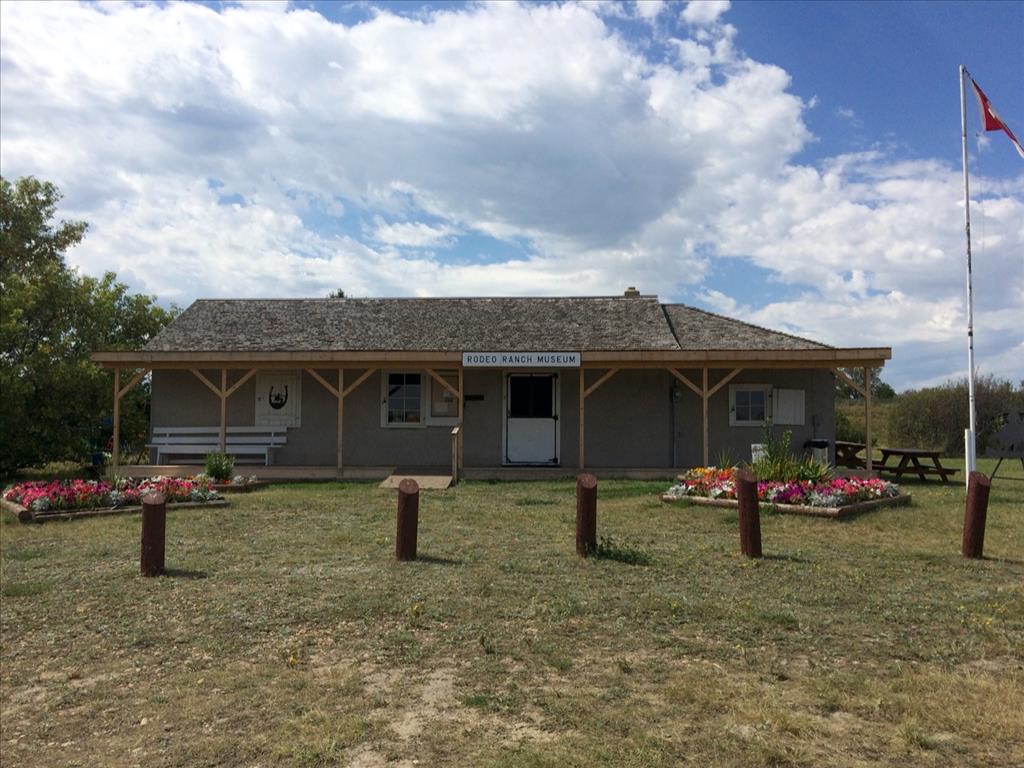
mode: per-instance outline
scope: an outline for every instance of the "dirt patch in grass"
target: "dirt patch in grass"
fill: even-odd
[[[915,506],[865,514],[839,526],[784,516],[762,517],[765,561],[740,558],[734,511],[664,505],[657,499],[665,483],[601,483],[597,531],[648,562],[574,556],[573,482],[509,484],[471,483],[421,499],[418,563],[393,563],[395,492],[357,483],[275,486],[237,500],[229,510],[201,510],[168,518],[167,578],[138,577],[138,516],[0,528],[0,761],[5,765],[216,766],[682,766],[1017,766],[1024,762],[1024,511],[1017,482],[993,485],[984,562],[967,562],[958,556],[964,492],[960,485],[912,484]]]

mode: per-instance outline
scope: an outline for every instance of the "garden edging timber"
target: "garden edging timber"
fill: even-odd
[[[35,512],[19,504],[0,498],[0,507],[14,514],[21,523],[41,523],[48,520],[77,518],[141,512],[142,506],[136,505],[113,507],[48,510],[44,512]],[[177,509],[215,508],[229,506],[229,502],[224,499],[219,499],[201,502],[167,502],[168,512]]]
[[[267,487],[269,485],[268,481],[263,481],[260,480],[241,484],[230,483],[219,483],[215,482],[211,483],[210,487],[219,493],[249,493],[259,489]]]
[[[770,508],[780,513],[839,519],[881,507],[910,505],[913,496],[908,493],[892,497],[873,499],[838,507],[819,507],[804,505],[781,504],[769,502],[760,502],[761,508]],[[672,496],[664,493],[661,498],[664,503],[685,502],[695,505],[728,508],[738,508],[738,502],[734,499],[719,499],[697,496]]]

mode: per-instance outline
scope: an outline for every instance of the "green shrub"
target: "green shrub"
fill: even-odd
[[[724,448],[719,451],[717,459],[714,466],[720,469],[728,469],[737,466],[738,462],[736,461],[732,452],[729,448]]]
[[[234,466],[234,458],[224,453],[213,452],[206,455],[205,460],[205,472],[214,481],[223,483],[229,481],[232,477]]]
[[[836,440],[865,443],[865,410],[863,401],[857,403],[835,402]],[[892,446],[900,443],[892,437],[890,426],[891,414],[895,407],[894,402],[881,403],[873,400],[871,411],[872,426],[871,431],[871,443],[876,446]]]
[[[969,425],[968,409],[969,405],[967,380],[948,381],[940,386],[908,391],[897,396],[890,419],[890,431],[893,441],[900,446],[940,450],[948,456],[962,456],[964,447],[964,431]],[[1014,410],[1024,410],[1024,388],[1015,388],[1010,381],[984,375],[976,380],[977,448],[979,455],[986,449],[1000,426],[1003,415]]]
[[[792,432],[787,430],[776,440],[769,424],[765,429],[763,441],[763,455],[749,466],[759,481],[789,482],[796,481],[807,481],[818,482],[830,478],[831,470],[827,465],[817,463],[809,457],[797,458],[791,452]]]
[[[841,441],[863,443],[865,438],[865,433],[863,426],[854,424],[846,410],[837,405],[835,412],[835,430],[836,440]]]
[[[796,479],[802,481],[809,481],[813,483],[820,483],[829,480],[832,474],[831,467],[827,464],[820,463],[815,461],[809,457],[805,457],[798,467]]]

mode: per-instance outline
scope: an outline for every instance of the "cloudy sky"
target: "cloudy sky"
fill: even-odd
[[[58,183],[65,194],[61,215],[90,222],[89,235],[69,258],[85,274],[113,270],[133,288],[183,306],[198,297],[321,296],[338,287],[351,296],[619,294],[626,286],[839,345],[894,347],[885,378],[898,388],[934,383],[966,372],[963,215],[957,64],[967,64],[1005,121],[1024,138],[1024,3],[889,3],[609,2],[578,4],[172,3],[0,3],[0,171],[8,179],[30,174]],[[1024,162],[1002,134],[981,135],[977,104],[968,106],[979,371],[1024,379]]]

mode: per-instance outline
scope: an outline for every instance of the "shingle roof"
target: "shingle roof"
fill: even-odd
[[[796,336],[764,328],[681,304],[664,304],[663,308],[680,348],[686,351],[713,350],[729,351],[830,349],[833,347]]]
[[[296,351],[430,351],[553,350],[578,351],[679,350],[678,345],[656,297],[592,297],[580,298],[323,299],[269,300],[198,300],[147,344],[147,352],[196,351],[236,351],[259,352]]]
[[[198,300],[147,344],[146,352],[409,351],[563,350],[568,351],[790,350],[830,349],[825,345],[679,304],[660,304],[655,296],[633,297],[541,298],[315,299]]]

